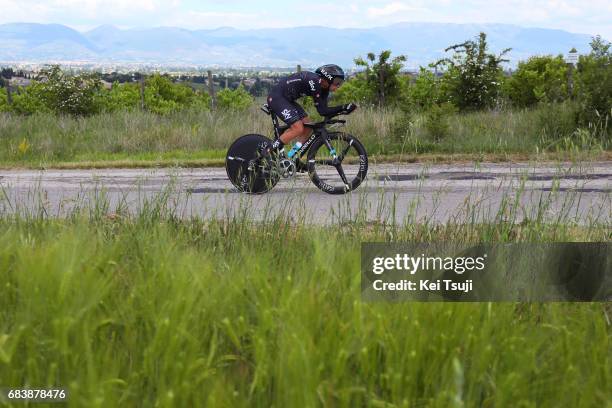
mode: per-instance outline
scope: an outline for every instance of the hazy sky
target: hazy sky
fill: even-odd
[[[612,41],[612,0],[571,1],[557,0],[540,1],[520,0],[471,0],[463,1],[441,0],[419,0],[409,1],[377,0],[342,2],[314,0],[296,2],[271,0],[258,2],[229,0],[223,1],[163,0],[0,0],[0,23],[13,22],[35,22],[64,24],[80,30],[88,29],[103,24],[111,24],[121,27],[177,26],[191,29],[230,26],[239,28],[286,27],[305,25],[321,25],[340,28],[349,27],[372,27],[403,21],[420,22],[487,23],[505,23],[529,26],[563,29],[572,32],[602,35]]]

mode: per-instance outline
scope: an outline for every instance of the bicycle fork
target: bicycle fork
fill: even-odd
[[[329,151],[330,155],[332,158],[332,164],[336,169],[344,184],[348,191],[349,187],[350,189],[349,183],[342,167],[341,162],[338,157],[337,152],[333,146],[331,145],[330,140],[326,131],[325,130],[322,136],[325,144]]]

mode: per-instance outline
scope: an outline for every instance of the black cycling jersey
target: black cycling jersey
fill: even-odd
[[[270,91],[271,98],[281,96],[289,102],[293,104],[299,98],[305,96],[310,96],[314,99],[314,104],[318,112],[322,116],[331,116],[340,112],[345,108],[342,106],[332,107],[328,107],[327,102],[329,95],[329,90],[321,88],[321,77],[315,73],[307,71],[302,71],[290,75],[281,79],[277,85]]]

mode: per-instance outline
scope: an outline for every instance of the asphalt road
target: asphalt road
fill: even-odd
[[[283,180],[268,194],[257,196],[250,196],[235,191],[227,179],[224,168],[192,169],[119,169],[97,170],[26,170],[0,171],[0,213],[43,214],[50,216],[64,216],[79,208],[88,210],[93,207],[110,214],[125,211],[136,213],[145,208],[170,212],[181,217],[244,217],[257,220],[271,219],[281,214],[285,217],[310,223],[350,222],[356,219],[391,222],[474,222],[505,220],[520,222],[527,218],[537,218],[549,222],[565,222],[610,224],[612,220],[612,162],[593,162],[578,164],[490,163],[453,165],[397,164],[371,165],[366,182],[356,191],[343,196],[332,196],[319,191],[304,173],[293,179]]]

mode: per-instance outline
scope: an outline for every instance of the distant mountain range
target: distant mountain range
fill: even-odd
[[[508,55],[512,65],[533,55],[567,53],[573,46],[580,52],[588,52],[591,35],[570,33],[562,30],[531,28],[502,24],[399,23],[383,27],[340,29],[316,26],[290,28],[239,30],[230,27],[205,30],[191,30],[169,27],[138,29],[120,29],[106,24],[84,33],[59,24],[11,23],[0,25],[0,62],[66,62],[83,61],[100,64],[111,63],[129,63],[214,66],[273,67],[291,67],[297,64],[307,67],[333,62],[351,68],[355,57],[390,49],[394,55],[407,55],[407,66],[413,68],[433,62],[443,56],[445,47],[476,37],[481,30],[487,33],[490,49],[496,52],[506,48],[514,49]]]

